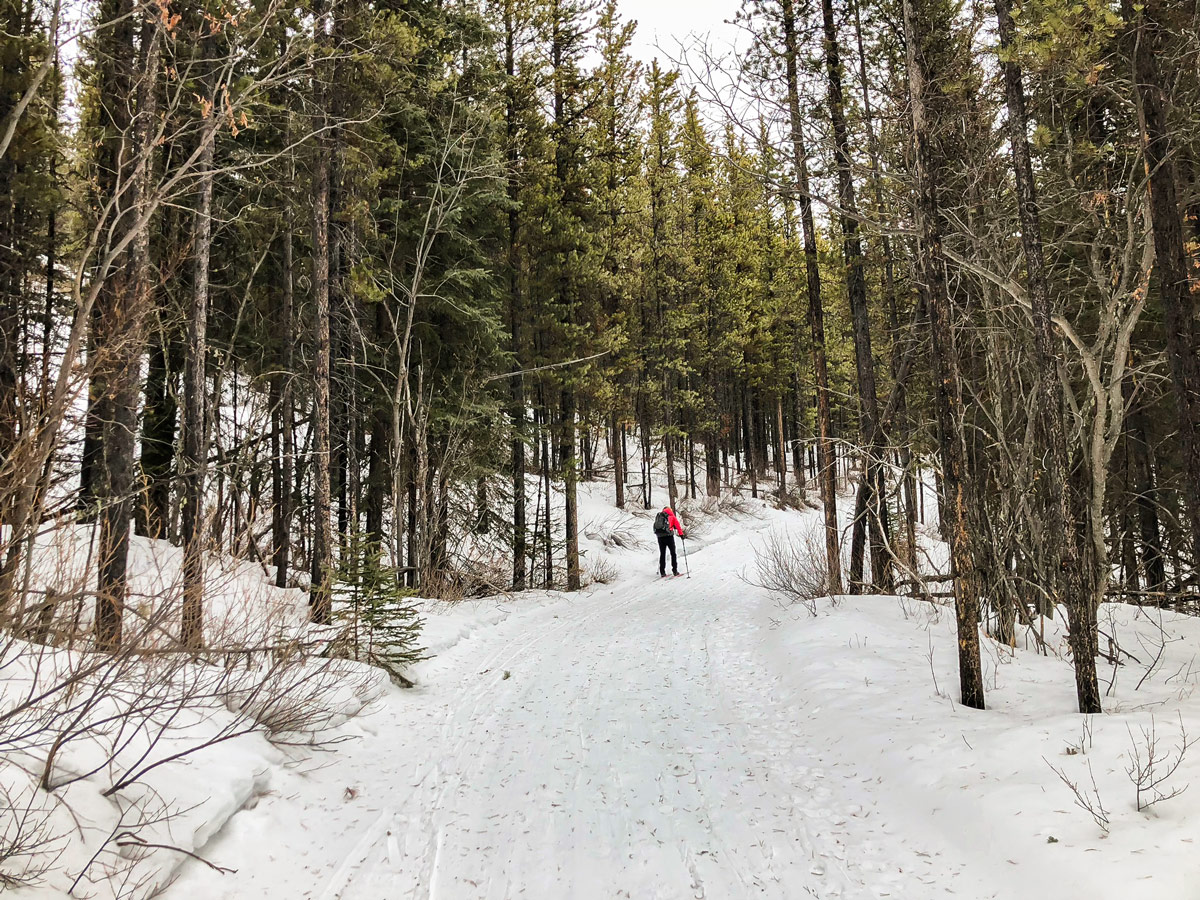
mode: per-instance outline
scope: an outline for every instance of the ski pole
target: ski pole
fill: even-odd
[[[686,548],[686,538],[681,536],[681,540],[683,549],[683,555],[685,563],[685,571],[687,575],[690,580],[690,567],[688,561],[688,556]]]

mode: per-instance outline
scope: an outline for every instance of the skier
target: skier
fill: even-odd
[[[653,528],[658,540],[660,555],[660,561],[659,565],[660,577],[666,577],[665,565],[667,549],[670,550],[672,571],[675,578],[680,575],[677,564],[676,550],[674,537],[677,533],[681,539],[687,536],[678,518],[670,507],[666,506],[656,515]]]

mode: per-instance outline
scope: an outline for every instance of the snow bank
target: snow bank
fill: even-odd
[[[205,557],[205,638],[208,645],[244,645],[259,639],[294,636],[306,627],[308,618],[307,593],[298,589],[280,589],[273,585],[274,568],[209,552]],[[56,525],[38,535],[33,553],[29,555],[28,585],[32,596],[44,596],[48,590],[61,599],[57,618],[64,627],[88,627],[94,614],[93,598],[96,586],[98,528],[91,524],[68,522]],[[126,628],[134,628],[153,619],[157,628],[164,628],[163,639],[178,636],[178,609],[182,598],[182,549],[164,541],[134,536],[131,540],[128,569],[129,591]]]
[[[130,603],[125,632],[139,635],[138,653],[95,654],[67,639],[91,618],[93,528],[71,525],[40,536],[26,573],[32,596],[51,591],[60,602],[49,635],[61,635],[61,647],[0,636],[0,792],[7,808],[0,821],[0,889],[9,886],[17,897],[97,896],[145,896],[169,882],[180,865],[204,849],[236,813],[267,793],[290,756],[279,748],[341,739],[347,722],[382,692],[381,675],[358,664],[313,657],[303,592],[275,588],[263,568],[210,556],[206,589],[206,643],[221,649],[203,666],[174,651],[181,552],[163,542],[134,538],[131,550]]]
[[[1045,622],[1046,655],[1039,653],[1040,638],[1026,631],[1016,651],[983,637],[988,710],[976,711],[958,705],[957,648],[952,610],[903,598],[841,597],[836,606],[825,603],[818,616],[787,615],[773,632],[770,678],[797,703],[796,714],[807,743],[818,745],[822,763],[851,781],[866,785],[896,828],[952,849],[966,863],[958,877],[976,885],[980,896],[1018,897],[1040,884],[1057,898],[1157,898],[1190,896],[1200,871],[1193,842],[1200,795],[1188,792],[1140,810],[1132,769],[1149,754],[1148,734],[1155,734],[1158,775],[1166,775],[1184,742],[1200,737],[1200,706],[1196,694],[1200,619],[1111,604],[1101,610],[1102,631],[1112,636],[1111,663],[1101,669],[1106,713],[1082,718],[1076,711],[1073,674],[1062,622]],[[1200,780],[1200,750],[1192,748],[1161,787],[1164,796]]]

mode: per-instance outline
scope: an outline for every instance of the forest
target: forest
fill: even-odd
[[[346,579],[384,578],[393,594],[448,598],[585,585],[576,497],[581,482],[609,481],[620,509],[746,493],[784,507],[823,509],[825,592],[952,596],[963,704],[984,707],[978,623],[1003,642],[1046,610],[1066,609],[1079,711],[1100,711],[1098,606],[1108,597],[1193,610],[1200,539],[1200,6],[1171,1],[746,0],[735,19],[746,40],[725,49],[697,40],[643,64],[630,51],[637,13],[610,0],[225,0],[221,2],[0,0],[0,620],[5,633],[36,644],[76,639],[109,654],[138,641],[128,577],[133,536],[164,539],[183,551],[176,646],[196,656],[206,649],[205,554],[216,551],[265,567],[279,586],[306,589],[312,622],[332,623]],[[74,597],[29,587],[37,541],[70,522],[94,527],[95,589]],[[931,582],[917,560],[921,479],[933,478],[951,575]],[[842,485],[855,489],[853,526],[844,545],[834,504]],[[651,466],[666,471],[667,495],[652,491]]]

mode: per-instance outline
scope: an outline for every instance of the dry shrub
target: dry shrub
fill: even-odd
[[[589,522],[583,529],[584,536],[591,540],[598,541],[608,548],[635,549],[643,547],[642,533],[645,528],[645,524],[628,514],[614,513],[598,521]]]
[[[228,678],[223,697],[228,707],[236,713],[239,720],[263,729],[274,743],[302,743],[308,745],[328,744],[327,735],[378,693],[379,678],[368,669],[334,659],[294,659],[282,654],[279,659],[263,670],[244,672],[240,678]]]
[[[11,769],[11,765],[0,765],[0,875],[0,891],[22,887],[31,887],[40,884],[44,875],[51,869],[62,851],[65,842],[63,836],[56,836],[50,820],[50,813],[35,788],[17,789],[10,787],[7,769]],[[16,773],[20,777],[25,773]]]
[[[609,559],[603,556],[598,556],[589,566],[586,581],[587,585],[599,584],[604,585],[610,584],[617,580],[618,570],[615,564]]]
[[[754,512],[753,506],[750,501],[735,488],[735,489],[715,497],[709,497],[701,504],[701,508],[709,517],[724,516],[752,516]]]
[[[234,645],[225,641],[198,651],[182,649],[169,641],[175,603],[165,594],[145,618],[127,615],[126,641],[116,653],[98,653],[81,644],[78,651],[36,642],[0,630],[0,760],[21,767],[0,766],[0,803],[7,809],[0,819],[0,889],[32,882],[59,867],[55,850],[68,839],[63,826],[74,814],[68,785],[95,778],[95,789],[122,809],[122,823],[78,874],[77,882],[109,881],[113,893],[134,895],[153,888],[158,864],[127,871],[120,859],[174,849],[143,835],[169,832],[177,811],[166,797],[151,811],[148,807],[155,794],[150,774],[243,735],[262,731],[274,742],[317,744],[336,741],[332,729],[362,708],[381,679],[365,667],[317,656],[329,648],[330,634],[297,628],[291,620],[263,620]],[[224,621],[213,621],[210,634],[230,635]],[[57,804],[54,818],[42,811],[53,797]],[[44,637],[59,640],[53,630]]]
[[[1128,756],[1129,762],[1126,772],[1135,788],[1137,810],[1141,813],[1156,804],[1176,798],[1187,790],[1188,784],[1166,784],[1179,769],[1189,748],[1196,740],[1189,737],[1179,713],[1179,740],[1171,749],[1163,750],[1159,743],[1155,719],[1151,713],[1150,724],[1139,728],[1141,739],[1135,737],[1131,726],[1127,726],[1130,738],[1131,749]]]
[[[506,593],[510,590],[512,575],[510,559],[495,555],[479,555],[464,561],[461,565],[447,568],[426,578],[420,588],[421,596],[449,602],[457,602],[465,599],[486,597]]]
[[[828,595],[828,579],[824,544],[816,534],[810,531],[797,536],[781,531],[771,531],[756,549],[756,577],[748,580],[753,585],[765,589],[788,603],[800,603],[815,616],[817,599]]]
[[[774,493],[777,508],[783,509],[804,510],[814,508],[814,505],[805,497],[803,493],[795,490]]]

